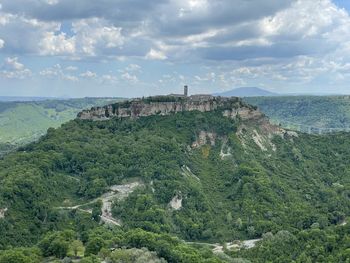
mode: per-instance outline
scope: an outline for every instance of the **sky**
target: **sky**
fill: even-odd
[[[87,96],[134,97],[181,92],[184,84],[188,85],[191,94],[220,92],[240,87],[258,87],[280,93],[334,94],[339,93],[350,94],[350,0],[147,0],[0,0],[0,96],[83,97]]]

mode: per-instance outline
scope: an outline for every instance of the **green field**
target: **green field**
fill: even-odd
[[[89,108],[93,106],[100,106],[120,100],[121,99],[99,98],[85,98],[81,99],[59,100],[50,100],[31,102],[0,102],[0,152],[6,152],[37,139],[41,136],[45,134],[48,128],[57,128],[62,124],[76,117],[77,113],[83,109]]]

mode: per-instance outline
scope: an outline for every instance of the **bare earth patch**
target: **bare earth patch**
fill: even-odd
[[[181,197],[177,195],[170,201],[170,203],[169,204],[172,209],[176,210],[180,210],[182,207],[182,197]]]
[[[261,241],[261,239],[252,239],[250,240],[236,241],[225,243],[226,248],[229,250],[236,249],[236,250],[245,249],[250,249],[254,247],[258,241]],[[219,244],[215,244],[215,248],[214,246],[213,251],[215,253],[224,253],[224,246]]]
[[[5,217],[5,213],[7,212],[8,208],[3,208],[5,209],[0,209],[0,219],[6,218]]]
[[[101,221],[106,222],[104,223],[120,226],[121,222],[117,219],[113,218],[111,210],[112,210],[112,203],[116,200],[120,200],[124,199],[137,188],[143,185],[142,183],[138,182],[134,182],[129,184],[119,185],[115,185],[110,187],[110,191],[102,195],[102,196],[91,201],[90,202],[79,205],[67,207],[58,207],[58,209],[65,209],[72,210],[76,209],[88,213],[92,214],[92,211],[88,209],[82,209],[81,207],[94,203],[97,201],[102,201],[102,209]]]

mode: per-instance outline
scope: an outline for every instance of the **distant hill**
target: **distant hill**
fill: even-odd
[[[284,127],[301,131],[306,131],[311,127],[315,128],[312,132],[320,132],[336,131],[339,129],[344,129],[346,130],[350,128],[350,101],[349,96],[280,96],[276,97],[254,97],[244,98],[244,101],[257,107],[262,111],[275,123],[279,123]]]
[[[268,91],[260,88],[254,87],[243,87],[239,88],[233,89],[225,92],[219,93],[214,94],[216,95],[226,97],[234,96],[239,97],[250,97],[269,96],[278,96],[279,94]]]
[[[40,101],[52,99],[51,100],[56,99],[58,98],[42,97],[35,97],[17,96],[0,96],[0,101],[3,102],[11,102],[18,101],[16,102],[33,101]]]
[[[81,110],[95,106],[100,106],[118,101],[118,98],[92,98],[70,99],[43,100],[39,98],[35,101],[24,101],[35,98],[31,97],[6,97],[8,99],[13,98],[15,101],[1,101],[4,97],[0,97],[0,155],[39,138],[41,136],[46,133],[47,129],[51,127],[56,128],[68,121],[74,119]]]

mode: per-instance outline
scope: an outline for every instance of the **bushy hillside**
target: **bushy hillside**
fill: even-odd
[[[308,127],[321,128],[321,130],[327,132],[326,128],[344,128],[342,129],[350,128],[350,96],[290,96],[286,97],[262,97],[244,98],[245,101],[253,105],[258,106],[260,110],[270,117],[273,122],[280,123],[285,127],[288,127],[294,129],[302,129],[307,130]],[[316,133],[319,130],[315,129]]]
[[[104,257],[116,262],[124,257],[129,258],[136,254],[170,262],[254,262],[347,262],[349,252],[347,243],[350,230],[345,218],[350,214],[350,165],[348,161],[350,154],[350,135],[346,133],[324,136],[315,136],[286,132],[269,124],[264,118],[255,118],[245,121],[223,117],[221,110],[209,112],[186,112],[165,116],[153,116],[136,119],[114,119],[107,121],[93,121],[73,120],[57,129],[50,129],[42,139],[6,156],[0,163],[0,247],[7,250],[0,252],[0,263],[11,257],[33,258],[33,262],[40,262],[42,257],[82,256],[85,250],[85,258],[82,262],[100,262]],[[262,238],[263,241],[252,250],[246,249],[226,251],[226,245],[221,249],[228,254],[213,254],[211,247],[217,248],[219,243],[250,239]],[[35,248],[10,249],[14,247],[27,246]],[[143,252],[137,251],[143,247],[148,248]],[[132,181],[138,187],[130,188]]]
[[[37,139],[46,132],[49,127],[57,128],[63,123],[75,118],[78,112],[83,109],[95,106],[99,106],[110,103],[119,99],[91,98],[86,98],[82,99],[56,100],[49,100],[26,102],[0,102],[0,152],[8,152],[17,147]]]

